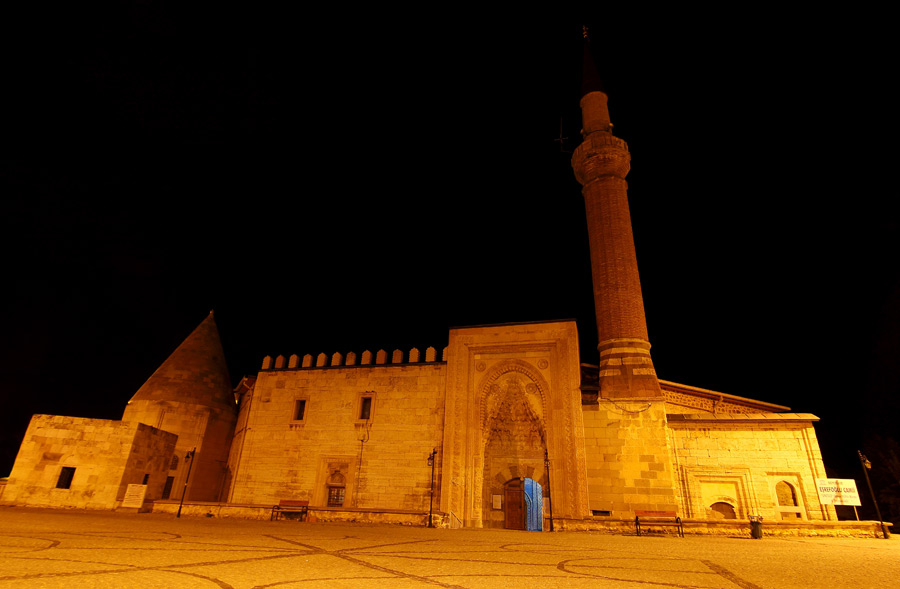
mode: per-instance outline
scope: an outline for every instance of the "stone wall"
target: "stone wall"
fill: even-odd
[[[186,495],[189,499],[199,501],[215,501],[220,500],[226,477],[225,467],[236,417],[234,411],[226,408],[179,401],[133,400],[128,403],[123,415],[123,420],[144,423],[159,429],[177,434],[177,446],[174,453],[177,459],[170,464],[172,468],[167,474],[173,478],[172,488],[181,491],[190,467],[190,477]],[[186,460],[186,454],[197,449],[191,460]]]
[[[309,510],[303,521],[310,523],[324,523],[329,522],[352,523],[391,524],[423,527],[427,525],[428,512],[415,510],[336,508],[316,507]],[[181,507],[181,517],[189,517],[263,520],[268,521],[272,519],[272,505],[249,505],[229,503],[189,502],[180,503],[179,501],[164,500],[153,502],[152,512],[176,515]],[[287,513],[278,518],[284,521],[299,521],[299,515]],[[443,522],[442,514],[434,513],[435,527],[447,527]]]
[[[281,499],[304,500],[319,508],[329,504],[329,492],[343,493],[342,505],[351,508],[429,510],[431,467],[426,463],[433,449],[440,450],[443,425],[444,363],[408,363],[404,364],[363,364],[351,366],[265,370],[259,373],[254,388],[242,397],[237,431],[228,468],[233,481],[227,500],[232,503],[277,504]],[[440,455],[435,466],[435,482],[440,481]]]
[[[30,422],[11,473],[3,498],[3,503],[17,505],[97,509],[115,509],[124,496],[128,484],[142,484],[146,478],[148,500],[160,498],[177,436],[143,424],[62,416],[35,415]]]
[[[816,489],[816,479],[826,476],[813,424],[817,417],[807,414],[770,414],[704,414],[669,416],[669,437],[672,461],[678,477],[677,497],[683,516],[689,518],[712,518],[733,517],[745,520],[751,515],[758,514],[771,521],[837,520],[833,507],[820,504]]]
[[[634,511],[674,513],[677,509],[673,495],[674,479],[667,449],[665,403],[658,400],[618,400],[599,399],[597,403],[583,406],[588,487],[591,512],[616,517],[633,517]]]

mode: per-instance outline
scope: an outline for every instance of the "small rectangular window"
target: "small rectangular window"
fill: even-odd
[[[360,407],[359,420],[369,420],[371,417],[372,401],[372,397],[362,397],[361,400]]]
[[[149,473],[148,473],[144,475],[142,482],[143,485],[147,485],[149,480]]]
[[[162,494],[162,499],[169,499],[174,481],[174,476],[168,476],[166,480]]]
[[[336,506],[338,507],[343,505],[345,493],[345,489],[346,488],[342,487],[333,486],[328,488],[328,506]]]
[[[295,401],[294,410],[293,421],[304,421],[305,417],[306,399],[299,399]]]
[[[56,486],[56,488],[61,489],[70,489],[71,485],[74,475],[75,471],[75,467],[62,467]]]

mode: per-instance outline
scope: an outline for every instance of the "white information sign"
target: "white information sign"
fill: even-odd
[[[121,507],[126,508],[136,508],[140,509],[144,503],[147,487],[146,485],[133,484],[129,484],[122,502]]]
[[[817,479],[817,488],[821,503],[831,505],[840,505],[861,506],[860,500],[856,485],[855,480],[851,479]]]

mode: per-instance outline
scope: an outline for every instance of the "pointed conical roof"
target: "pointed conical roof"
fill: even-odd
[[[210,406],[227,406],[233,409],[234,400],[231,382],[218,330],[212,312],[208,316],[178,347],[140,388],[130,401],[175,401]]]
[[[582,86],[581,95],[583,96],[591,92],[599,91],[605,93],[605,89],[599,74],[592,53],[589,35],[585,26],[583,34],[584,38],[583,49]]]

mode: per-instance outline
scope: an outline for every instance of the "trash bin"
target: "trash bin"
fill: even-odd
[[[762,526],[762,516],[750,516],[751,533],[751,537],[755,539],[760,539],[763,537]]]

